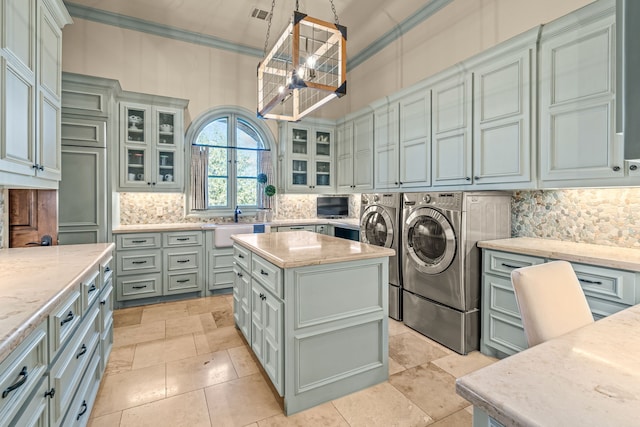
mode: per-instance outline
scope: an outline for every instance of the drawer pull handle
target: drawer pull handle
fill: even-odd
[[[259,296],[261,300],[265,300],[266,298],[266,296],[262,293],[260,293]]]
[[[18,378],[16,382],[13,384],[9,386],[3,391],[2,396],[3,399],[7,397],[11,392],[17,389],[23,385],[26,381],[28,376],[27,368],[28,367],[24,366],[23,367],[19,374],[18,373]]]
[[[88,289],[87,293],[89,294],[97,290],[97,288],[95,284],[92,284],[90,288]]]
[[[67,323],[73,320],[74,319],[74,315],[72,311],[69,311],[69,312],[66,317],[66,318],[61,321],[60,324],[62,326],[66,323]]]
[[[244,259],[244,255],[240,254],[238,254],[238,257],[242,259]]]
[[[55,388],[51,388],[51,390],[47,391],[44,393],[44,397],[46,397],[53,398],[55,395]]]
[[[191,239],[187,237],[183,238],[178,238],[175,240],[182,241],[188,241]]]
[[[106,266],[104,270],[104,274],[105,273],[111,272],[111,268],[108,266]]]
[[[585,283],[590,284],[594,284],[601,285],[604,284],[600,281],[594,281],[586,279],[580,278],[579,277],[579,281]]]
[[[136,286],[132,286],[133,289],[143,289],[147,287],[147,285],[140,285]]]
[[[143,240],[132,240],[132,243],[138,244],[139,243],[145,243],[148,241],[145,239]]]
[[[269,275],[268,272],[267,272],[262,269],[261,268],[260,272],[262,275],[267,276]]]
[[[177,283],[185,283],[190,281],[190,279],[180,279],[182,280],[177,280]]]
[[[520,268],[520,266],[511,265],[511,264],[502,263],[501,265],[508,268]]]
[[[187,260],[177,260],[178,263],[186,263],[190,262],[190,259],[185,259]]]
[[[145,260],[143,261],[132,261],[132,264],[145,264],[148,262]]]
[[[81,406],[81,410],[78,414],[76,419],[77,421],[86,413],[88,408],[87,404],[85,400],[84,399]]]
[[[81,349],[81,351],[76,355],[76,359],[80,358],[82,356],[87,352],[87,348],[85,344],[82,344]]]
[[[106,300],[102,300],[100,303],[100,305],[105,305],[106,304]]]

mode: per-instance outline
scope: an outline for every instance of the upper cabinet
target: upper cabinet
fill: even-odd
[[[335,191],[334,172],[335,144],[333,126],[314,123],[304,124],[283,122],[280,127],[281,141],[281,151],[283,155],[284,164],[281,163],[284,187],[287,192],[314,193],[326,193]]]
[[[573,180],[573,184],[564,182],[564,185],[584,185],[579,182],[591,179],[624,177],[623,146],[615,141],[615,66],[616,62],[615,27],[615,3],[611,1],[599,1],[559,19],[543,27],[540,45],[540,177],[544,185],[555,185],[546,181]]]
[[[337,160],[338,164],[337,187],[338,191],[356,191],[360,192],[373,189],[374,145],[374,115],[372,111],[367,112],[338,126],[338,141]]]
[[[125,92],[120,104],[120,148],[119,191],[156,191],[177,192],[182,191],[184,179],[184,111],[189,101]]]
[[[0,137],[0,185],[15,185],[42,188],[57,188],[61,175],[60,111],[61,107],[61,66],[62,28],[72,20],[60,0],[2,0],[0,66],[1,83],[0,98],[0,119],[2,123]]]

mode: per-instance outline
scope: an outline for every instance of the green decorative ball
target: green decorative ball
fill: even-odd
[[[259,173],[257,177],[257,182],[261,184],[263,184],[267,183],[268,178],[266,174],[262,173]]]
[[[267,185],[264,190],[266,195],[266,196],[271,197],[275,195],[276,193],[276,187],[272,185]]]

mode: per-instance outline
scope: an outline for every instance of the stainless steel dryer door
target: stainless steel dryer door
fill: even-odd
[[[414,268],[423,273],[430,274],[437,274],[442,272],[450,266],[456,254],[456,237],[451,224],[440,211],[427,207],[422,207],[417,209],[406,218],[404,226],[403,240],[406,255],[412,262]]]
[[[393,233],[393,223],[391,218],[386,209],[379,206],[369,206],[364,212],[361,217],[360,231],[361,237],[361,242],[388,248],[392,248],[394,238]]]

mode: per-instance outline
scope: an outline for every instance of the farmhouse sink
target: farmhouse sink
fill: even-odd
[[[226,224],[224,225],[216,225],[214,233],[214,244],[216,248],[229,247],[233,246],[233,242],[230,237],[237,234],[258,233],[268,232],[270,227],[263,224]]]

